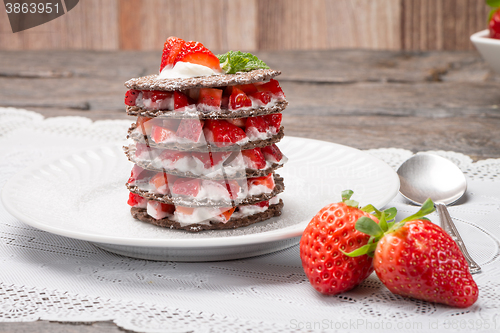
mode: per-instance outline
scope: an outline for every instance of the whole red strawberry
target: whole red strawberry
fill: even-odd
[[[500,39],[500,8],[498,8],[491,16],[490,20],[489,21],[489,26],[490,36],[491,38]]]
[[[376,217],[358,208],[358,203],[350,199],[353,191],[343,191],[342,196],[342,202],[330,204],[321,209],[313,218],[304,231],[300,243],[300,255],[305,273],[314,288],[324,294],[338,294],[352,289],[369,276],[373,271],[372,258],[367,255],[355,257],[349,257],[341,252],[351,251],[368,243],[370,237],[354,229],[355,221],[364,216],[377,221]],[[370,205],[368,211],[376,210]]]
[[[429,198],[418,213],[395,224],[386,224],[382,215],[379,224],[364,217],[356,221],[356,229],[372,236],[372,242],[357,250],[356,254],[373,254],[374,266],[376,273],[382,282],[392,293],[404,296],[463,308],[468,307],[475,303],[478,297],[478,288],[469,271],[466,260],[454,240],[441,228],[423,217],[434,210],[433,203]]]

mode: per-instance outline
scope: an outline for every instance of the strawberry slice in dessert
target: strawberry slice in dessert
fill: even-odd
[[[192,104],[188,96],[181,92],[177,91],[175,91],[173,95],[174,95],[174,110],[177,112],[181,112],[187,110],[190,105]]]
[[[139,116],[138,117],[136,121],[136,127],[142,134],[147,136],[151,134],[151,130],[153,123],[151,120],[154,118]]]
[[[229,99],[229,110],[233,111],[238,109],[251,107],[252,106],[252,102],[250,98],[240,89],[236,87],[233,87],[232,92]]]
[[[240,128],[224,120],[218,120],[206,119],[204,129],[205,138],[208,142],[213,144],[218,147],[223,147],[230,146],[236,144],[242,145],[248,142],[248,138],[244,131]]]
[[[149,184],[151,184],[155,189],[155,193],[157,193],[165,195],[170,193],[170,191],[168,185],[168,178],[167,174],[162,172],[159,172],[156,174],[150,179]]]
[[[147,206],[147,202],[148,200],[142,197],[137,194],[130,192],[129,194],[129,198],[127,202],[127,204],[131,206],[132,207],[142,208],[146,208]]]
[[[134,185],[140,183],[146,182],[151,176],[154,172],[144,169],[143,168],[139,166],[134,164],[133,168],[132,168],[130,177],[129,178],[127,183],[131,185]]]
[[[176,130],[176,126],[173,125],[173,123],[166,123],[164,122],[163,126],[157,125],[153,125],[151,129],[151,136],[152,140],[156,143],[172,143],[177,141]]]
[[[257,169],[261,170],[266,168],[267,164],[263,154],[260,148],[259,149],[258,147],[253,149],[243,150],[240,152],[242,153],[246,168],[251,169]]]
[[[282,100],[286,98],[280,86],[278,81],[273,79],[270,79],[270,81],[266,83],[256,85],[257,90],[260,91],[266,91],[270,92],[272,97],[278,100]]]
[[[175,209],[175,206],[170,204],[163,203],[156,201],[152,200],[148,200],[147,205],[147,214],[157,220],[165,218],[170,216],[174,213]]]
[[[189,196],[196,198],[200,192],[201,186],[201,180],[197,178],[178,178],[174,183],[171,189],[172,195]]]
[[[125,95],[125,104],[129,106],[135,106],[136,104],[136,100],[139,95],[140,91],[138,90],[130,89],[132,90],[128,90]]]
[[[230,196],[230,198],[234,200],[238,198],[238,194],[240,193],[241,189],[242,188],[238,182],[239,181],[232,179],[234,180],[229,180],[223,181],[225,185]]]
[[[216,72],[220,73],[221,71],[219,59],[209,50],[205,47],[202,43],[193,41],[188,41],[183,44],[182,47],[175,58],[174,63],[180,62],[184,62],[201,65],[210,68]]]
[[[273,163],[280,164],[284,164],[287,160],[287,159],[280,150],[277,146],[276,144],[274,144],[261,148],[261,150],[264,156],[265,160],[270,162]]]
[[[176,132],[176,136],[182,139],[178,141],[185,141],[193,143],[204,143],[205,141],[203,134],[203,127],[204,121],[197,119],[188,119],[184,118],[186,119],[182,119]]]
[[[231,152],[192,152],[192,156],[196,163],[203,165],[203,169],[220,168],[225,160],[231,155]]]
[[[271,94],[269,91],[259,91],[261,92],[256,92],[248,95],[251,100],[258,106],[264,106],[271,102],[272,95]]]
[[[237,85],[232,87],[235,88],[239,89],[245,93],[247,95],[249,95],[258,92],[257,88],[252,84],[246,84],[242,85]]]
[[[149,110],[173,110],[173,93],[165,91],[142,91],[142,101],[143,107]]]
[[[280,130],[282,120],[282,116],[281,112],[276,114],[271,114],[262,116],[263,118],[268,124],[272,134],[274,135],[278,133]]]
[[[231,217],[234,212],[236,208],[237,207],[224,207],[226,208],[221,208],[221,215],[218,216],[223,220],[220,222],[224,223],[227,223]]]
[[[250,140],[264,140],[269,138],[270,136],[268,132],[269,125],[263,117],[262,115],[258,117],[250,117],[246,118],[245,132]]]
[[[197,105],[197,109],[205,112],[216,111],[221,109],[221,103],[222,95],[223,91],[221,89],[211,88],[200,88],[199,93]]]
[[[168,38],[164,44],[160,68],[160,73],[165,67],[171,68],[175,65],[175,60],[186,42],[182,39],[173,36]]]
[[[247,182],[248,184],[248,191],[249,195],[254,195],[264,193],[271,193],[275,186],[273,174],[271,172],[270,174],[266,176],[253,178],[249,178]]]

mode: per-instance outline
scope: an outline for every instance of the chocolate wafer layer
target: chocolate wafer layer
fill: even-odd
[[[189,112],[178,112],[170,110],[149,110],[136,106],[127,106],[126,109],[127,115],[134,116],[141,116],[154,118],[160,116],[163,118],[176,119],[184,119],[188,118],[197,119],[226,119],[250,117],[265,115],[282,112],[287,107],[288,103],[287,101],[279,101],[274,104],[269,106],[263,106],[256,108],[231,111],[227,109],[223,109],[215,111],[205,112],[201,111]]]
[[[242,145],[235,144],[224,147],[218,147],[212,144],[207,143],[199,144],[161,143],[156,143],[149,137],[137,132],[132,132],[136,129],[136,125],[134,122],[129,129],[127,138],[129,138],[139,143],[148,144],[149,147],[153,148],[195,152],[206,152],[211,151],[211,152],[234,151],[244,150],[256,148],[262,148],[278,142],[284,137],[284,128],[282,125],[279,132],[270,138],[263,140],[258,140],[250,141]]]
[[[173,197],[170,195],[157,194],[142,190],[134,185],[126,184],[127,188],[132,192],[137,194],[149,200],[159,201],[159,202],[187,207],[219,207],[238,206],[251,205],[259,202],[268,200],[280,193],[283,192],[285,187],[283,178],[276,174],[273,174],[274,178],[275,186],[272,192],[267,194],[263,193],[259,195],[250,196],[244,199],[229,200],[213,200],[209,198],[201,200],[186,196],[181,196]]]
[[[257,82],[266,81],[281,74],[280,71],[269,69],[259,69],[248,72],[233,74],[226,74],[180,79],[159,79],[157,74],[127,80],[124,85],[129,89],[144,90],[175,91],[196,88],[221,87],[236,85],[248,84]]]
[[[205,230],[214,230],[233,229],[243,227],[275,217],[281,215],[283,204],[281,198],[278,204],[270,205],[266,211],[258,213],[242,218],[231,218],[227,223],[215,222],[210,222],[207,224],[190,224],[182,226],[179,222],[173,221],[167,218],[157,220],[148,215],[145,208],[131,208],[131,213],[134,218],[140,220],[140,221],[167,228],[184,230],[192,232],[197,232]]]

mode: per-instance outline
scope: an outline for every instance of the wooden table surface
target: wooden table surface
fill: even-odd
[[[407,53],[389,51],[337,50],[333,51],[289,51],[257,53],[271,68],[281,70],[283,74],[278,78],[289,101],[289,106],[284,112],[283,124],[287,135],[319,139],[343,144],[362,149],[389,147],[404,148],[415,152],[429,150],[450,150],[467,154],[475,160],[500,157],[500,75],[493,73],[475,51]],[[95,119],[133,119],[125,115],[123,100],[125,89],[122,83],[130,78],[158,72],[160,52],[33,51],[29,52],[0,52],[0,106],[9,106],[36,111],[47,117],[74,115]],[[65,324],[40,321],[33,323],[0,323],[0,332],[124,332],[110,322],[87,324],[79,323]]]

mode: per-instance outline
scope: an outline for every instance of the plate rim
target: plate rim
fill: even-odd
[[[140,239],[117,237],[105,235],[97,235],[88,233],[76,232],[51,226],[25,215],[13,207],[8,196],[9,190],[24,176],[45,165],[89,151],[101,150],[107,148],[121,148],[123,142],[89,147],[67,154],[56,157],[45,158],[18,172],[5,183],[1,191],[1,201],[7,212],[22,222],[40,230],[66,237],[96,243],[150,248],[155,247],[160,247],[174,249],[184,249],[223,248],[228,247],[270,243],[300,236],[305,228],[309,221],[303,221],[283,228],[251,234],[231,236],[203,238],[181,238],[176,239],[140,238]],[[390,202],[398,193],[400,185],[398,174],[387,163],[365,151],[345,145],[321,140],[291,136],[285,136],[282,140],[297,140],[320,144],[330,145],[336,149],[344,149],[364,156],[377,165],[388,170],[392,173],[394,180],[392,191],[386,191],[387,195],[376,204],[381,207]]]

